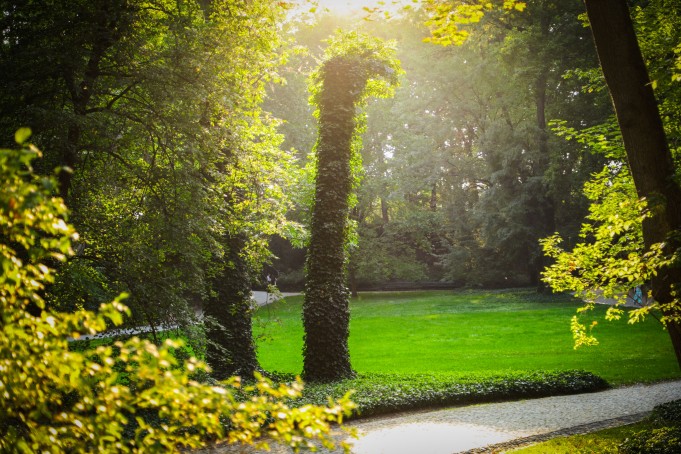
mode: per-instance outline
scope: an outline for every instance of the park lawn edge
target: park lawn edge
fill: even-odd
[[[484,375],[461,375],[442,373],[405,374],[387,373],[362,373],[351,379],[328,383],[306,383],[302,397],[292,402],[294,406],[328,403],[329,397],[337,399],[350,392],[357,407],[349,418],[353,419],[400,412],[484,403],[594,392],[609,389],[609,384],[602,378],[590,372],[575,370],[561,371],[521,371]],[[269,374],[272,379],[279,382],[289,382],[295,379],[293,374],[274,374]]]
[[[570,454],[574,452],[594,452],[631,454],[635,453],[666,454],[681,452],[681,400],[675,400],[670,402],[658,405],[642,421],[575,435],[560,436],[544,441],[510,449],[505,452],[523,454],[537,454],[550,452],[557,454]]]

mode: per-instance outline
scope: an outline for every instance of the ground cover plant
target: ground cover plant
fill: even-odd
[[[626,320],[600,323],[597,328],[600,342],[598,346],[574,350],[569,322],[580,302],[568,295],[541,295],[530,289],[494,291],[365,293],[351,302],[350,350],[353,368],[360,373],[454,373],[466,375],[502,374],[515,371],[564,370],[585,370],[604,378],[612,385],[617,385],[677,378],[681,376],[669,339],[658,322],[651,318],[635,326],[627,325]],[[262,308],[256,314],[254,331],[258,337],[259,359],[265,370],[297,374],[302,370],[302,344],[301,297],[290,298]],[[605,307],[595,308],[594,318],[602,319]]]
[[[607,388],[607,382],[601,378],[588,372],[578,371],[540,372],[513,372],[498,374],[481,374],[467,375],[452,373],[393,374],[381,373],[360,373],[355,378],[326,383],[310,383],[306,384],[302,397],[296,404],[324,404],[330,398],[340,398],[352,391],[352,401],[356,406],[351,417],[363,417],[408,410],[516,399],[540,397],[598,391]],[[290,382],[296,378],[291,374],[280,374],[274,377],[279,381]]]

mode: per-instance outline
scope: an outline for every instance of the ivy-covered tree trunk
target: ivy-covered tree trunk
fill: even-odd
[[[648,201],[652,216],[643,221],[643,238],[647,248],[658,243],[666,243],[666,253],[670,254],[681,249],[681,189],[675,178],[674,165],[647,70],[637,40],[626,0],[584,0],[600,62],[612,99],[621,131],[629,165],[638,196]],[[679,363],[681,366],[681,326],[678,321],[681,314],[681,309],[672,305],[674,286],[681,286],[681,267],[677,266],[663,268],[652,281],[653,298],[662,305],[664,314],[672,319],[666,324]]]
[[[320,95],[319,137],[317,145],[317,165],[316,188],[311,227],[311,238],[308,254],[306,284],[303,317],[305,333],[304,368],[303,374],[306,380],[327,381],[353,376],[348,349],[349,323],[350,319],[345,267],[346,252],[345,247],[350,193],[352,186],[351,161],[351,145],[355,123],[355,104],[359,93],[349,60],[338,58],[325,63],[323,91]]]
[[[354,32],[340,32],[330,41],[324,62],[312,77],[313,102],[318,106],[319,135],[316,146],[317,165],[316,170],[316,189],[311,224],[311,237],[308,252],[305,297],[303,308],[303,321],[305,333],[303,377],[310,381],[332,381],[354,376],[350,361],[348,345],[350,315],[346,274],[349,201],[353,184],[353,156],[359,159],[358,136],[364,124],[363,117],[355,112],[369,96],[387,96],[392,94],[390,88],[396,85],[400,67],[393,50],[380,40]]]
[[[225,261],[224,267],[214,280],[213,288],[217,294],[208,300],[204,306],[204,315],[211,318],[206,324],[207,338],[207,360],[212,370],[212,375],[218,379],[224,379],[234,375],[250,378],[259,367],[252,333],[251,304],[251,283],[248,265],[241,255],[246,242],[244,234],[237,234],[227,238]]]

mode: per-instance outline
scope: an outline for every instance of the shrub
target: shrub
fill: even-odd
[[[660,426],[640,431],[627,438],[619,447],[621,453],[626,454],[671,454],[681,452],[681,400],[677,400],[659,405],[654,408],[650,416],[649,420],[652,424]]]
[[[597,391],[608,387],[607,382],[594,374],[582,371],[562,371],[554,372],[536,371],[534,372],[513,372],[502,375],[490,376],[464,376],[449,374],[358,374],[357,378],[333,383],[319,384],[308,384],[304,392],[301,402],[319,404],[325,402],[328,396],[342,396],[350,390],[354,390],[353,399],[357,406],[355,415],[367,416],[398,411],[452,405],[457,405],[524,398],[530,398]],[[291,379],[290,375],[273,375],[282,382]]]
[[[47,309],[40,295],[45,285],[53,280],[53,271],[46,265],[71,254],[71,239],[77,235],[65,220],[66,208],[62,200],[55,196],[55,178],[35,176],[31,169],[31,161],[41,153],[29,144],[18,150],[0,150],[0,263],[2,270],[0,283],[0,452],[170,452],[202,446],[207,439],[226,439],[231,443],[253,443],[267,436],[298,449],[315,441],[330,446],[330,422],[339,421],[353,407],[347,396],[324,407],[308,405],[293,409],[283,401],[301,395],[301,382],[275,386],[264,378],[245,390],[249,397],[244,400],[236,399],[241,387],[238,377],[213,385],[198,382],[196,376],[208,370],[204,364],[192,357],[181,365],[171,352],[182,344],[168,339],[160,348],[150,342],[136,338],[110,345],[100,345],[87,354],[69,350],[67,338],[104,331],[108,323],[120,324],[127,309],[119,299],[101,306],[99,313],[84,311],[68,314]],[[27,129],[16,133],[16,141],[22,146],[30,133]]]
[[[680,400],[676,400],[656,406],[651,415],[652,419],[659,423],[681,425],[681,398]]]
[[[675,426],[671,427],[662,427],[641,431],[626,439],[619,447],[619,452],[623,454],[676,454],[681,452],[681,427]]]

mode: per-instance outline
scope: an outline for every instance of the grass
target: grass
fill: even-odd
[[[635,424],[622,426],[598,431],[594,433],[555,438],[545,442],[514,450],[508,451],[509,453],[518,454],[563,454],[590,453],[613,454],[619,452],[618,447],[627,437],[636,432],[654,427],[650,421],[643,421]]]
[[[484,375],[502,374],[517,371],[581,369],[597,374],[615,385],[679,378],[681,374],[667,334],[656,320],[650,319],[635,325],[628,325],[625,320],[606,322],[603,317],[606,308],[598,306],[592,314],[599,322],[596,332],[600,346],[575,350],[568,324],[580,303],[568,295],[541,295],[532,290],[516,290],[492,291],[365,293],[351,303],[350,352],[354,369],[361,373],[397,373],[410,374],[427,372]],[[301,373],[302,367],[303,331],[301,317],[302,297],[291,297],[258,310],[254,319],[261,365],[267,370],[285,373]]]

